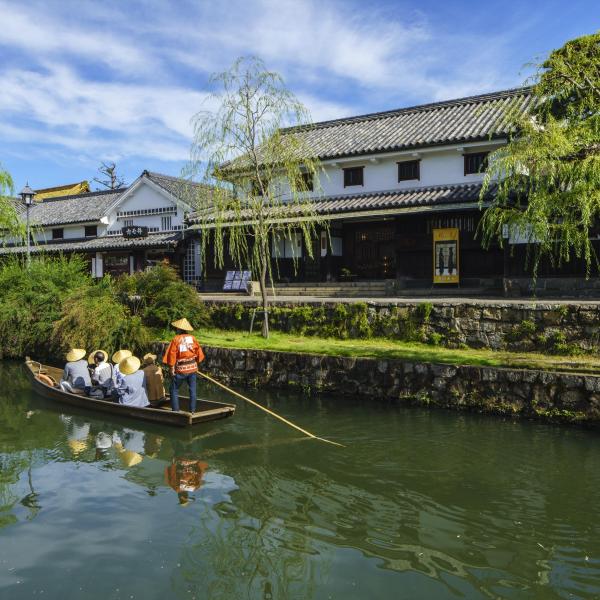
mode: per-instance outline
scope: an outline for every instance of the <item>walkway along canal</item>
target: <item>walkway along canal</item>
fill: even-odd
[[[235,419],[206,424],[201,432],[183,431],[54,406],[32,394],[20,364],[0,363],[0,597],[22,600],[33,598],[232,598],[413,600],[417,598],[597,598],[600,594],[600,441],[593,431],[438,410],[429,410],[320,395],[311,397],[285,391],[240,390],[290,419],[347,445],[340,448],[304,439],[264,413],[240,401]],[[201,389],[215,400],[231,400],[212,387]]]

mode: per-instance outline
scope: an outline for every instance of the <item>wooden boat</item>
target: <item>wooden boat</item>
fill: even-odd
[[[225,418],[233,415],[235,411],[235,405],[201,399],[197,400],[197,410],[193,413],[185,411],[176,412],[172,411],[168,400],[158,405],[144,408],[119,404],[111,401],[93,398],[81,394],[65,392],[57,385],[52,384],[61,380],[63,370],[43,364],[27,357],[25,361],[28,376],[35,391],[42,396],[51,400],[91,410],[100,411],[147,421],[162,423],[168,425],[184,427],[196,425],[203,422]],[[182,396],[179,402],[182,408],[186,405],[188,399]]]

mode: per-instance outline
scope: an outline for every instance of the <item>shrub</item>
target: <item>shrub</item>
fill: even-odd
[[[9,260],[0,265],[0,355],[4,357],[18,358],[28,354],[39,356],[47,356],[50,350],[48,342],[52,334],[54,322],[60,318],[63,301],[74,289],[90,287],[91,281],[85,261],[77,256],[67,258],[61,257],[50,259],[43,257],[33,257],[29,268],[25,269],[21,260],[15,259]]]
[[[113,282],[110,277],[105,277],[95,285],[83,287],[75,291],[65,298],[61,318],[54,323],[50,344],[52,349],[63,353],[71,347],[81,347],[91,351],[97,348],[103,348],[110,353],[120,347],[128,347],[134,352],[144,349],[151,339],[147,329],[143,326],[139,317],[131,315],[128,308],[119,301]]]
[[[207,324],[207,312],[196,291],[180,279],[174,269],[167,264],[163,263],[150,269],[119,278],[117,286],[123,302],[132,304],[133,312],[141,317],[143,323],[149,327],[162,328],[168,327],[172,321],[185,316],[197,328]],[[131,297],[137,297],[132,302]]]

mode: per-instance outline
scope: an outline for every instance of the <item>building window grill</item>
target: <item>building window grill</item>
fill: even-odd
[[[57,229],[52,229],[52,238],[53,240],[62,239],[64,238],[64,229],[62,228],[55,228]]]
[[[359,186],[364,186],[364,166],[359,167],[343,168],[344,178],[344,187]]]
[[[96,237],[97,235],[97,226],[95,225],[87,225],[89,226],[85,226],[85,234],[84,232],[85,237]]]
[[[483,152],[479,153],[475,153],[462,155],[464,156],[464,175],[473,174],[478,174],[483,172],[487,167],[487,162],[488,152]]]
[[[420,180],[420,160],[413,160],[409,161],[397,162],[398,168],[398,182],[410,180]]]
[[[172,217],[170,216],[165,216],[161,217],[161,230],[164,231],[168,231],[172,230]]]
[[[142,209],[126,211],[121,211],[117,212],[117,218],[124,218],[132,216],[148,216],[162,214],[176,214],[177,210],[177,206],[168,206],[170,207],[165,207]]]

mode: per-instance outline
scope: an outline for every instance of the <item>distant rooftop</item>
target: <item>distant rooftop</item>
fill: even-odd
[[[35,190],[36,192],[35,200],[38,201],[45,200],[49,198],[60,197],[84,194],[91,191],[88,181],[84,180],[84,181],[52,187]]]

